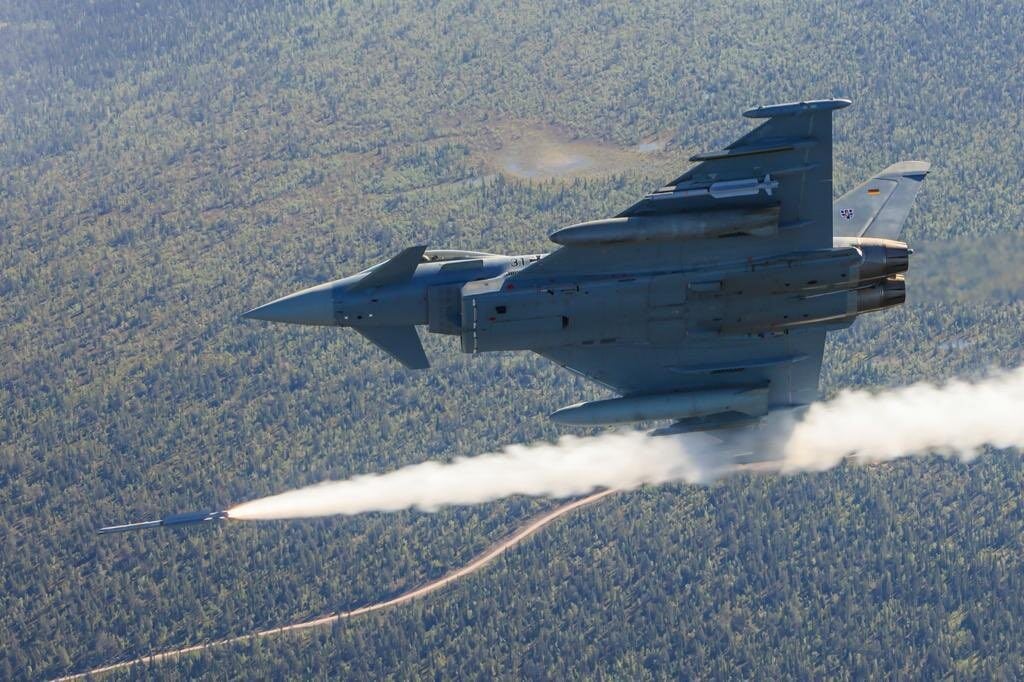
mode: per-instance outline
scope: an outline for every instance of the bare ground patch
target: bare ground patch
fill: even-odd
[[[492,171],[519,178],[540,180],[558,178],[598,176],[634,169],[658,167],[665,163],[664,141],[657,139],[626,148],[591,139],[575,138],[570,134],[553,126],[532,124],[521,122],[503,122],[489,127],[486,146],[476,151],[485,166]]]

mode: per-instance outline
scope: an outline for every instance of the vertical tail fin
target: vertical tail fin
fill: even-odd
[[[833,217],[834,235],[844,237],[864,237],[888,239],[897,239],[923,181],[931,165],[923,161],[905,161],[892,165],[833,202]]]

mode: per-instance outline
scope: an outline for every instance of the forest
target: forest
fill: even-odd
[[[479,506],[96,537],[101,525],[229,504],[317,482],[559,437],[547,413],[601,391],[533,354],[462,355],[454,339],[423,338],[433,369],[409,373],[352,332],[264,325],[238,319],[240,313],[275,297],[362,269],[412,244],[507,253],[549,252],[548,234],[562,225],[613,215],[687,166],[689,155],[732,141],[751,126],[739,114],[750,105],[833,96],[854,100],[835,120],[834,178],[837,195],[897,159],[928,158],[933,167],[904,233],[916,251],[904,307],[865,318],[828,338],[822,393],[983,375],[1024,362],[1024,120],[1024,13],[1019,3],[770,1],[759,3],[384,1],[249,2],[8,0],[0,4],[0,436],[0,679],[41,679],[377,602],[447,573],[555,502],[519,497]],[[323,630],[226,648],[110,676],[225,679],[426,678],[1018,678],[1024,676],[1024,517],[1020,453],[988,451],[971,464],[937,457],[783,477],[739,476],[706,487],[667,485],[617,494],[558,522],[479,573],[426,600]],[[587,171],[524,178],[501,165],[504,144],[554,136],[609,155]]]

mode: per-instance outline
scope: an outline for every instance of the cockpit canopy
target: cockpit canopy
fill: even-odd
[[[481,252],[458,250],[426,250],[423,254],[421,262],[427,263],[431,263],[482,258],[495,256],[496,254]]]
[[[458,261],[480,260],[484,258],[497,256],[499,254],[472,251],[444,249],[446,250],[425,250],[422,255],[420,263],[444,263]],[[364,274],[375,270],[389,261],[382,261],[362,271],[357,274]]]

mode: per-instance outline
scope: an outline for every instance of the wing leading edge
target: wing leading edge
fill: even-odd
[[[754,258],[783,252],[831,247],[833,232],[832,203],[832,111],[848,106],[849,100],[831,99],[753,108],[743,115],[766,121],[722,150],[697,154],[690,158],[696,165],[613,218],[566,227],[551,236],[563,246],[515,276],[519,279],[555,278],[566,275],[595,276],[632,272],[684,269],[689,266],[739,258]]]
[[[690,158],[696,165],[613,218],[564,228],[551,237],[564,246],[517,275],[516,280],[538,280],[681,272],[689,289],[683,299],[701,296],[698,273],[713,272],[719,264],[831,248],[833,236],[832,185],[832,112],[849,105],[849,100],[834,99],[760,107],[745,112],[745,117],[768,120],[720,151],[698,154]],[[734,389],[742,395],[764,397],[762,411],[805,404],[818,398],[818,382],[826,333],[823,327],[796,328],[780,334],[698,333],[678,319],[648,319],[647,341],[618,343],[577,344],[535,349],[542,355],[617,392],[628,402],[639,395],[716,396]],[[680,419],[673,428],[677,431],[729,428],[758,419],[758,405],[749,403],[744,408]],[[651,315],[686,315],[681,307],[676,314],[670,306],[652,310]],[[652,288],[649,300],[653,307],[661,296]]]

